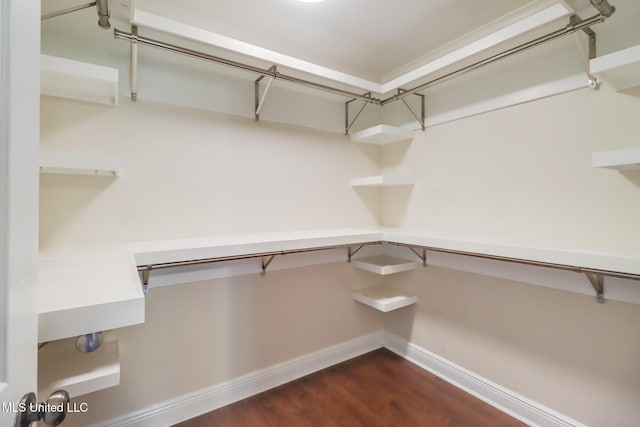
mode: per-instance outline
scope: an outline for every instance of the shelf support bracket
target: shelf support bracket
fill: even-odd
[[[421,130],[424,131],[426,130],[426,125],[425,120],[426,114],[425,109],[426,111],[425,104],[425,95],[417,93],[412,93],[420,98],[420,102],[421,110],[419,115],[415,112],[413,108],[406,102],[405,97],[399,97],[399,98],[411,113],[421,126]],[[400,95],[408,91],[404,89],[398,88],[396,92],[397,95]]]
[[[142,281],[143,293],[146,294],[148,293],[148,289],[150,274],[152,267],[151,265],[147,265],[141,272],[142,276]]]
[[[130,85],[131,101],[137,101],[137,86],[138,52],[138,44],[137,42],[138,30],[137,26],[133,25],[131,29],[131,35],[132,35],[130,47]]]
[[[360,109],[353,119],[354,120],[349,121],[349,104],[357,99],[352,99],[345,102],[345,135],[349,135],[349,131],[352,126],[369,103],[365,101]],[[365,97],[371,98],[372,95],[370,91],[364,94]]]
[[[600,273],[583,272],[588,279],[596,293],[596,299],[598,303],[605,303],[604,292],[604,275]]]
[[[266,275],[266,270],[275,257],[277,255],[271,255],[269,256],[262,256],[261,259],[261,265],[262,269],[261,274],[262,276]]]
[[[264,105],[267,96],[273,82],[277,74],[277,70],[275,64],[267,70],[273,74],[268,77],[267,83],[263,93],[260,96],[260,84],[261,80],[266,76],[262,75],[256,79],[254,84],[255,100],[255,120],[259,122],[259,115]]]
[[[364,247],[366,245],[361,245],[358,247],[354,250],[353,251],[351,247],[348,247],[348,262],[351,262],[353,255],[354,255]]]
[[[578,33],[574,33],[576,44],[577,42],[578,49],[583,59],[583,63],[589,80],[589,87],[593,90],[597,90],[599,86],[599,83],[596,78],[590,72],[590,60],[596,58],[596,33],[589,27],[582,28],[582,30],[587,37],[588,43],[587,50],[586,50]],[[572,15],[570,18],[570,25],[574,26],[579,24],[584,21],[576,15]]]
[[[426,248],[422,248],[422,250],[420,253],[416,248],[412,247],[409,247],[409,248],[416,256],[422,260],[424,268],[425,267],[427,267],[427,259]]]

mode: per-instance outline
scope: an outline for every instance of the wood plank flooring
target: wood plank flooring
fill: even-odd
[[[365,426],[369,427],[386,426],[474,427],[521,426],[526,425],[451,385],[439,378],[385,349],[380,349],[211,412],[177,425],[181,427],[272,427]]]

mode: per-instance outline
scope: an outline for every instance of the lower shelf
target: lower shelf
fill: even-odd
[[[381,311],[383,312],[387,312],[411,305],[417,303],[417,298],[395,287],[387,285],[379,286],[358,289],[352,292],[353,299],[359,302]]]
[[[72,398],[118,385],[120,380],[119,346],[118,341],[106,341],[93,353],[81,353],[76,350],[74,339],[67,339],[49,343],[38,352],[38,396],[45,399],[51,392],[62,389],[66,390]]]

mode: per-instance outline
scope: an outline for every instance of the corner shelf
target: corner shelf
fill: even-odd
[[[633,89],[635,94],[640,96],[640,56],[640,45],[635,46],[590,60],[590,72],[599,78],[610,84],[619,91],[628,91]]]
[[[72,398],[118,385],[120,381],[119,341],[105,341],[94,353],[80,353],[75,348],[74,340],[63,340],[50,343],[41,349],[38,354],[38,396],[47,396],[53,391],[61,389],[67,390]]]
[[[59,57],[41,54],[41,94],[109,105],[118,105],[118,69],[96,65]]]
[[[640,147],[636,148],[599,152],[592,153],[592,166],[594,167],[607,168],[619,170],[636,170],[640,169]]]
[[[77,153],[55,152],[41,151],[39,163],[41,174],[63,174],[86,175],[118,176],[120,171],[120,163],[119,159],[112,157]]]
[[[406,186],[413,186],[413,180],[407,177],[395,176],[380,175],[378,176],[373,176],[367,177],[355,178],[351,180],[351,185],[354,187],[383,187]]]
[[[354,300],[383,312],[387,312],[415,304],[418,300],[414,295],[410,295],[402,291],[395,287],[387,285],[383,285],[355,290],[352,294]]]
[[[352,258],[351,263],[354,267],[380,275],[388,275],[412,270],[416,268],[417,264],[416,262],[392,257],[385,255],[379,255],[365,258],[353,259]]]
[[[398,127],[381,124],[353,133],[351,136],[352,141],[356,142],[383,145],[413,139],[413,131]]]

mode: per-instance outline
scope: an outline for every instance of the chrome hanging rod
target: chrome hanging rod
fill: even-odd
[[[336,88],[326,85],[283,74],[277,71],[272,71],[269,69],[264,69],[235,61],[208,54],[152,39],[114,29],[114,38],[119,39],[127,40],[133,43],[149,46],[195,58],[228,66],[257,74],[298,84],[315,89],[375,104],[380,105],[380,99]]]
[[[383,106],[406,97],[407,96],[421,91],[471,71],[518,53],[552,40],[559,38],[563,36],[605,21],[605,15],[599,14],[579,22],[567,24],[564,28],[552,32],[520,45],[484,59],[437,78],[419,85],[413,88],[402,91],[392,96],[381,101],[380,105]]]
[[[88,3],[72,7],[40,16],[42,21],[59,16],[71,13],[77,11],[98,5],[96,1]]]
[[[345,248],[349,248],[355,245],[353,244],[346,244],[342,245],[337,245],[288,250],[275,251],[240,255],[229,256],[190,260],[141,265],[137,266],[137,270],[140,272],[153,270],[205,264],[219,262],[240,260],[265,257],[271,257],[279,255],[295,254],[302,253]],[[382,244],[382,241],[370,241],[372,242],[361,243],[358,245],[373,245]]]
[[[98,24],[101,28],[106,29],[110,29],[110,24],[109,20],[110,16],[110,12],[108,6],[108,0],[99,0],[83,4],[47,14],[41,16],[41,21],[71,13],[88,8],[95,6],[97,11],[98,17]]]

